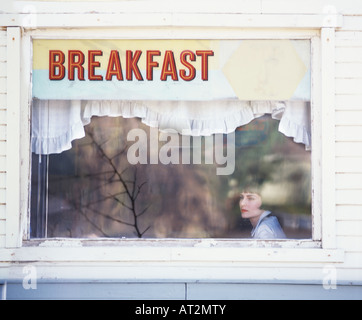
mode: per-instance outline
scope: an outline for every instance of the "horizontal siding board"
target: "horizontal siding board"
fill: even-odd
[[[344,14],[355,14],[362,13],[362,3],[358,0],[351,0],[347,1],[341,0],[305,0],[301,1],[281,0],[262,0],[262,13],[295,13],[312,14],[325,13],[332,12],[330,13],[336,12]]]
[[[0,220],[5,220],[6,218],[6,205],[4,204],[0,204]]]
[[[337,205],[336,207],[336,211],[337,219],[339,218],[343,220],[362,220],[362,205],[354,205],[349,204],[345,205]]]
[[[0,124],[7,124],[7,114],[6,109],[0,109]]]
[[[362,241],[361,233],[362,235],[362,221],[337,221],[336,225],[337,231],[337,236],[352,236],[359,237]]]
[[[362,111],[362,92],[361,94],[351,95],[336,95],[335,100],[336,106],[336,110],[339,111],[353,111],[357,110]]]
[[[335,40],[337,50],[339,50],[339,48],[344,47],[348,48],[350,47],[355,48],[362,47],[362,33],[361,31],[359,36],[358,33],[354,33],[351,37],[347,32],[337,32],[336,35],[336,42]]]
[[[336,145],[336,156],[345,157],[362,157],[362,142],[337,142]]]
[[[362,13],[362,5],[360,0],[350,0],[346,1],[342,0],[305,0],[301,1],[281,0],[225,0],[221,2],[217,0],[200,0],[196,1],[188,0],[176,0],[172,1],[168,0],[156,0],[152,1],[142,0],[135,0],[131,1],[113,1],[107,5],[92,1],[91,4],[82,1],[78,2],[74,2],[71,6],[65,5],[63,1],[57,2],[36,2],[36,13],[77,13],[90,12],[90,6],[93,13],[124,12],[145,12],[158,13],[163,12],[178,13],[198,12],[213,13],[287,13],[310,14],[332,13],[336,12],[346,14],[354,14]],[[19,12],[19,7],[8,6],[4,8],[4,12],[10,13]],[[33,12],[29,9],[29,13]]]
[[[0,78],[0,93],[4,93],[2,94],[6,93],[7,87],[7,82],[6,78]]]
[[[91,4],[83,1],[77,2],[73,1],[72,5],[64,5],[64,2],[36,2],[36,12],[32,11],[30,6],[28,12],[37,14],[44,13],[82,13],[86,12],[101,13],[116,13],[114,12],[143,13],[147,12],[154,13],[239,13],[261,13],[261,0],[225,0],[221,2],[218,0],[200,0],[196,1],[188,0],[154,0],[112,1],[106,5],[100,1],[91,0]],[[15,13],[19,11],[17,7],[8,6],[5,12],[10,13]]]
[[[358,189],[362,190],[362,173],[356,174],[350,174],[346,173],[344,174],[336,174],[336,188],[339,189]]]
[[[335,56],[336,62],[347,62],[351,63],[352,62],[362,62],[362,55],[361,57],[362,51],[362,47],[337,47],[335,51]],[[362,23],[362,18],[361,21]]]
[[[337,126],[345,125],[346,126],[362,126],[362,110],[357,110],[355,111],[337,111],[336,114],[335,122]],[[361,83],[362,85],[362,80]],[[362,91],[362,86],[361,89]]]
[[[349,220],[351,221],[358,220],[362,221],[362,205],[337,205],[336,208],[336,219],[339,220]]]
[[[347,157],[345,158],[336,158],[336,172],[339,173],[362,173],[362,158],[355,158]]]
[[[6,173],[2,172],[0,172],[0,188],[6,188]]]
[[[345,259],[343,265],[345,268],[349,268],[362,269],[362,252],[357,252],[354,250],[350,252],[346,252],[345,257]],[[356,236],[355,241],[362,241],[362,237],[357,237]]]
[[[356,40],[358,44],[362,38],[362,31],[348,31],[341,29],[343,30],[339,30],[335,33],[336,43],[337,46],[342,46],[343,43],[348,41],[349,44],[353,46],[353,44]]]
[[[1,248],[5,247],[5,243],[6,239],[5,235],[0,235],[0,248]]]
[[[356,7],[356,11],[353,16],[345,16],[343,20],[343,30],[360,31],[362,31],[362,25],[361,20],[362,22],[362,16],[356,15],[358,11]],[[361,1],[360,3],[362,4]]]
[[[6,171],[6,156],[0,156],[0,172],[2,172]]]
[[[350,236],[338,236],[337,239],[337,247],[340,248],[344,248],[346,251],[351,252],[362,252],[362,237]]]
[[[303,14],[287,15],[284,14],[272,15],[228,13],[127,13],[122,12],[117,14],[98,14],[90,13],[82,14],[78,13],[70,14],[38,14],[36,22],[38,28],[58,27],[59,28],[80,28],[105,27],[143,27],[147,28],[152,27],[213,27],[222,28],[226,27],[253,28],[310,28],[342,26],[342,15],[334,16],[329,19],[322,15],[307,15]],[[10,26],[25,26],[21,16],[15,14],[2,15],[4,23]]]
[[[5,235],[6,233],[5,228],[6,230],[6,225],[5,220],[0,220],[0,235]]]
[[[6,62],[7,60],[7,48],[4,46],[0,46],[0,62]]]
[[[362,190],[337,190],[336,193],[336,203],[342,205],[362,205]],[[360,230],[360,234],[362,235],[362,227]]]
[[[6,202],[6,190],[5,188],[1,188],[0,191],[0,205],[5,204]]]
[[[5,47],[7,44],[7,39],[6,32],[4,31],[0,31],[0,47]]]
[[[7,130],[5,129],[7,129],[6,125],[2,124],[0,124],[0,141],[2,141],[6,140]]]
[[[6,77],[7,73],[7,69],[6,62],[0,62],[0,77]]]
[[[362,126],[337,126],[335,130],[336,140],[337,141],[362,141]]]
[[[0,156],[6,156],[6,141],[0,141]]]
[[[340,62],[342,63],[336,63],[335,67],[336,77],[338,79],[354,79],[354,78],[358,79],[362,79],[362,62],[354,63],[344,62]]]
[[[362,87],[362,79],[339,79],[337,78],[335,82],[336,84],[336,94],[348,94],[357,95],[361,93]]]
[[[7,97],[6,93],[0,93],[0,110],[2,110],[6,109],[6,103]],[[1,117],[0,119],[0,124],[1,122]]]

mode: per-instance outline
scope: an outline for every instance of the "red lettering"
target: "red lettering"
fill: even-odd
[[[65,60],[65,55],[62,51],[58,50],[50,50],[49,53],[49,80],[62,80],[65,76],[65,68],[63,64],[64,64]]]
[[[83,53],[81,51],[77,50],[69,50],[68,55],[68,79],[70,80],[74,80],[75,69],[79,70],[78,71],[78,79],[81,80],[85,80],[84,77],[84,68],[83,66],[85,58]]]
[[[134,55],[133,56],[133,52],[129,50],[127,50],[126,53],[126,58],[127,62],[126,69],[126,76],[127,80],[132,80],[133,78],[133,72],[135,75],[137,80],[143,80],[143,78],[137,64],[142,53],[142,51],[138,50],[136,51]]]
[[[152,81],[154,77],[154,69],[160,67],[160,61],[154,61],[155,57],[159,57],[163,54],[163,60],[160,79],[162,81],[167,81],[169,76],[174,81],[179,81],[178,77],[185,81],[191,81],[195,79],[196,75],[196,69],[195,64],[198,56],[201,57],[201,80],[207,81],[209,77],[209,57],[214,56],[214,52],[210,50],[198,50],[194,52],[190,50],[186,50],[182,51],[178,61],[183,68],[177,69],[174,53],[172,50],[166,50],[164,53],[158,50],[147,50],[146,55],[146,79]],[[60,50],[49,50],[49,80],[63,80],[68,71],[68,79],[74,81],[77,76],[77,80],[85,80],[85,54],[79,50],[68,50],[68,69],[67,71],[65,63],[66,57],[64,52]],[[102,50],[88,50],[88,79],[91,81],[104,81],[102,80],[112,81],[114,76],[120,81],[124,80],[119,50],[111,50],[110,53],[105,77],[99,74],[96,74],[97,68],[101,68],[101,63],[97,57],[103,56]],[[126,54],[126,79],[132,81],[134,76],[136,80],[142,81],[144,80],[138,65],[142,54],[141,50],[132,51],[127,49]]]
[[[95,68],[97,67],[99,68],[100,67],[100,63],[99,61],[95,61],[95,56],[102,56],[103,54],[104,53],[100,50],[92,50],[88,51],[88,79],[91,80],[101,81],[103,80],[103,76],[95,74]]]
[[[112,50],[110,54],[110,56],[108,64],[106,76],[106,80],[112,80],[112,77],[115,76],[117,77],[117,80],[123,80],[123,77],[119,53],[117,50]]]
[[[167,80],[167,76],[171,76],[172,80],[177,81],[178,81],[178,79],[176,65],[173,52],[168,50],[165,53],[165,55],[162,69],[161,76],[161,80],[163,81]]]
[[[196,55],[200,56],[202,57],[201,66],[202,75],[201,76],[202,80],[207,81],[208,79],[208,57],[214,55],[214,52],[210,50],[199,50],[201,51],[196,51]]]
[[[191,62],[196,60],[196,56],[195,53],[189,50],[186,50],[181,53],[180,58],[181,63],[188,69],[189,73],[187,76],[186,71],[187,70],[181,69],[180,70],[180,76],[183,80],[188,81],[190,81],[194,79],[196,75],[196,70],[194,66],[190,63],[187,61],[187,57],[190,57]]]
[[[161,54],[161,52],[157,50],[149,50],[151,51],[147,51],[147,80],[153,80],[153,68],[159,66],[159,63],[155,61],[153,61],[153,57],[156,56],[160,56]]]

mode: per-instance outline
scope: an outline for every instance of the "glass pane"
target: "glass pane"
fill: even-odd
[[[33,154],[32,179],[31,237],[60,237],[83,238],[99,237],[132,238],[250,238],[252,229],[251,220],[242,218],[239,203],[241,190],[250,184],[257,185],[263,202],[262,209],[269,210],[278,218],[287,238],[311,238],[311,174],[310,154],[302,144],[297,144],[278,131],[278,122],[266,115],[235,131],[230,140],[225,134],[220,141],[222,148],[217,148],[216,137],[187,137],[176,134],[168,135],[143,124],[137,118],[127,119],[120,117],[93,117],[91,123],[85,127],[87,137],[73,141],[71,149],[62,153],[39,157]],[[228,167],[233,169],[231,174],[218,175],[216,169]],[[232,141],[235,157],[226,149]],[[141,163],[133,164],[138,159]]]

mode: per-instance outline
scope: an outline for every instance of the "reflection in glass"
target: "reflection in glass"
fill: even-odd
[[[185,164],[182,160],[182,136],[178,135],[180,163],[152,164],[151,158],[163,152],[171,157],[170,139],[159,142],[158,148],[151,148],[150,137],[151,129],[135,118],[127,119],[120,117],[93,117],[91,123],[85,127],[87,137],[73,141],[72,149],[59,154],[40,156],[33,154],[32,173],[31,237],[61,237],[84,238],[98,237],[135,238],[251,238],[252,225],[249,220],[241,217],[239,202],[241,190],[252,183],[257,185],[263,200],[263,206],[277,216],[287,238],[311,238],[311,174],[310,154],[302,144],[298,144],[278,131],[278,122],[265,115],[235,131],[235,169],[232,175],[216,175],[217,163],[210,164],[206,162]],[[146,163],[130,164],[127,154],[139,141],[139,137],[133,141],[127,141],[127,134],[136,127],[146,133],[147,143],[145,148],[139,148],[136,154],[146,152]],[[201,138],[202,158],[208,152],[206,140]],[[194,144],[190,142],[191,154]]]

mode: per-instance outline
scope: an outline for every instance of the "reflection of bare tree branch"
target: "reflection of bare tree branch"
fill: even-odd
[[[100,211],[93,208],[88,207],[86,207],[90,210],[98,215],[99,215],[105,218],[116,222],[119,223],[129,226],[133,227],[133,224],[126,222],[122,220],[118,219],[114,217],[109,216],[101,212]]]
[[[101,202],[109,199],[113,199],[122,206],[126,208],[131,212],[133,219],[133,223],[129,223],[119,219],[108,216],[90,207],[91,203],[87,204],[87,208],[103,216],[104,217],[125,225],[132,226],[136,232],[137,236],[140,238],[149,230],[151,226],[148,226],[145,230],[141,231],[139,223],[139,217],[143,215],[147,210],[149,206],[138,212],[137,204],[136,200],[141,192],[142,188],[146,183],[137,184],[137,167],[134,167],[133,174],[133,180],[127,180],[124,175],[128,168],[120,171],[114,161],[118,157],[122,156],[125,152],[126,148],[123,149],[115,155],[111,157],[107,155],[106,151],[103,147],[107,141],[100,143],[97,142],[94,136],[93,132],[87,132],[92,141],[92,143],[96,148],[99,153],[106,161],[112,169],[111,177],[108,181],[111,183],[116,182],[120,182],[124,190],[116,194],[112,194],[95,202]],[[118,198],[122,194],[126,198],[124,199]]]
[[[101,228],[90,219],[89,218],[86,213],[81,209],[83,208],[78,208],[78,210],[82,215],[90,224],[104,235],[104,236],[108,237],[110,236],[106,234],[102,228]]]

